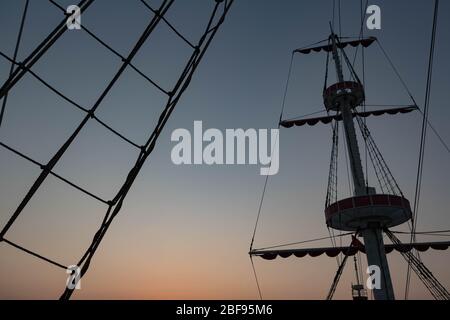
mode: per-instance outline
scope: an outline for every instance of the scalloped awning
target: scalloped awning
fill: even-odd
[[[272,260],[278,257],[287,258],[293,255],[294,256],[300,258],[307,256],[316,257],[325,254],[329,257],[335,257],[340,254],[351,256],[355,255],[358,251],[364,253],[366,252],[363,246],[352,246],[351,248],[347,247],[333,247],[315,248],[295,249],[273,250],[254,250],[249,253],[254,256],[259,256],[267,260]],[[403,244],[385,244],[385,252],[390,253],[394,250],[401,252],[407,252],[414,248],[415,249],[421,252],[431,249],[438,250],[446,250],[450,245],[450,240],[445,242],[431,242],[415,243],[411,244],[407,243]]]
[[[357,47],[358,45],[362,45],[363,47],[367,47],[371,45],[375,40],[378,40],[374,37],[368,37],[370,38],[366,38],[359,40],[349,41],[339,42],[337,45],[338,48],[344,48],[348,46],[349,45],[353,47]],[[307,48],[303,48],[294,50],[294,53],[298,53],[307,54],[311,53],[311,51],[319,52],[322,51],[329,52],[333,49],[331,44],[327,45],[321,46]]]
[[[280,122],[280,125],[286,128],[290,128],[295,125],[296,126],[302,126],[306,124],[311,126],[315,125],[320,122],[327,124],[334,120],[341,121],[342,119],[341,113],[337,115],[321,117],[312,118],[295,120],[285,120]],[[374,116],[379,116],[384,114],[388,114],[392,115],[400,113],[408,113],[418,109],[416,106],[411,106],[407,107],[395,108],[376,110],[363,112],[354,112],[353,117],[357,116],[366,117],[373,115]]]

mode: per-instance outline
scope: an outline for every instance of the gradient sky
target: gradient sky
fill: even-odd
[[[194,120],[202,120],[204,128],[275,128],[277,123],[292,50],[328,37],[333,1],[274,1],[236,0],[225,23],[204,58],[189,88],[182,98],[130,192],[122,209],[104,239],[79,290],[73,296],[79,299],[198,299],[254,299],[258,297],[247,253],[264,181],[257,166],[175,166],[170,159],[170,133],[177,128],[192,129]],[[323,212],[328,171],[331,137],[329,125],[283,129],[280,135],[280,172],[270,179],[254,247],[304,240],[328,235]],[[74,264],[88,245],[104,214],[104,207],[50,176],[7,234],[7,238],[66,265]],[[39,161],[47,162],[84,115],[27,74],[10,93],[4,123],[0,129],[0,139]],[[35,72],[82,105],[91,106],[122,63],[81,30],[65,33],[33,68]],[[423,105],[433,7],[429,0],[368,1],[382,8],[382,29],[365,33],[379,38],[419,103]],[[136,151],[92,121],[86,127],[55,168],[56,172],[108,200],[116,193],[137,155]],[[325,298],[337,267],[335,258],[321,257],[299,259],[255,260],[264,299],[320,299]],[[163,96],[132,70],[127,70],[100,106],[98,116],[133,140],[142,143],[154,127],[163,102]],[[368,125],[405,195],[413,201],[421,122],[420,113],[368,118]],[[0,243],[0,298],[58,298],[63,289],[66,277],[64,271]],[[82,16],[83,23],[123,55],[127,54],[152,15],[138,0],[116,1],[97,0]],[[450,189],[449,154],[430,130],[427,143],[418,230],[448,229],[450,222],[447,201]],[[161,24],[136,57],[135,65],[167,89],[172,86],[190,51],[165,25]],[[447,105],[450,82],[450,2],[441,1],[430,113],[430,120],[446,142],[450,141],[450,110]],[[317,54],[295,57],[284,119],[323,110],[321,99],[325,55]],[[38,168],[0,148],[0,226],[4,225],[38,174]],[[368,104],[411,104],[410,100],[376,45],[366,50],[366,91]],[[27,56],[61,19],[61,12],[46,0],[31,0],[18,60]],[[209,0],[177,0],[166,17],[190,39],[197,39],[213,5]],[[24,1],[0,0],[0,51],[12,56]],[[446,287],[450,288],[450,253],[430,251],[421,255],[427,265]],[[360,0],[342,1],[342,35],[358,36]],[[399,253],[393,253],[388,256],[397,297],[403,297],[406,265]],[[334,297],[350,299],[350,285],[354,278],[353,267],[349,262]],[[413,275],[411,298],[431,298],[424,286]],[[340,196],[348,196],[344,154],[340,153]],[[9,62],[0,58],[0,82],[8,77]],[[311,244],[329,247],[329,240]],[[64,7],[75,2],[58,0]]]

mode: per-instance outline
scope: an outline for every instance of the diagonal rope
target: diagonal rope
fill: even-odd
[[[290,121],[297,120],[310,116],[322,113],[327,112],[326,109],[322,109],[322,110],[306,114],[305,114],[298,116],[290,118],[284,119],[282,120],[285,121]]]
[[[263,300],[262,294],[258,278],[254,263],[253,258],[250,254],[250,259],[254,276],[257,287],[260,300]]]
[[[447,151],[448,152],[450,153],[450,148],[448,144],[446,143],[442,137],[437,131],[431,123],[428,118],[429,117],[425,117],[425,115],[421,109],[419,107],[418,109],[420,113],[421,113],[423,118],[426,118],[427,125],[430,127],[441,143]]]
[[[92,242],[79,261],[78,265],[81,270],[80,277],[83,277],[89,268],[91,261],[103,238],[114,219],[121,209],[124,201],[133,183],[145,162],[152,152],[161,133],[170,116],[182,95],[187,88],[191,81],[194,73],[217,32],[234,0],[230,0],[223,4],[224,9],[215,25],[213,25],[213,21],[216,16],[218,8],[222,2],[220,1],[216,3],[210,19],[207,25],[205,32],[198,42],[197,49],[193,53],[180,76],[158,120],[158,122],[146,143],[142,149],[134,167],[130,171],[125,182],[111,203],[104,217],[102,224],[94,236]],[[72,288],[66,288],[60,298],[62,300],[66,300],[70,298],[73,292]],[[169,7],[165,7],[166,10],[159,10],[159,19]]]
[[[418,214],[419,208],[424,161],[424,156],[425,152],[427,129],[428,128],[427,121],[428,119],[431,91],[433,68],[435,46],[438,15],[439,9],[439,0],[435,0],[432,32],[429,56],[425,97],[421,136],[419,158],[417,172],[416,184],[414,202],[414,207],[412,223],[412,232],[410,242],[411,244],[415,239],[415,233],[417,225]],[[408,297],[410,285],[411,264],[409,262],[408,266],[405,293],[405,299],[409,298]],[[420,260],[418,252],[417,254]]]
[[[292,242],[283,244],[271,246],[255,249],[253,250],[264,250],[278,248],[282,247],[308,243],[315,242],[323,240],[326,240],[335,237],[343,237],[345,236],[355,234],[352,232],[347,232],[349,233],[345,233],[335,236],[331,237],[331,236],[322,237],[313,239],[300,241],[296,242]]]
[[[40,167],[42,171],[38,178],[32,186],[0,233],[0,240],[13,247],[64,269],[65,266],[12,242],[4,237],[8,230],[47,177],[51,175],[92,197],[108,206],[104,218],[91,243],[79,261],[81,268],[81,277],[85,274],[95,253],[114,218],[121,209],[125,198],[147,158],[155,148],[156,142],[175,107],[192,80],[193,75],[216,34],[223,22],[234,0],[222,1],[217,1],[204,31],[176,83],[171,92],[165,92],[168,97],[167,102],[160,115],[157,123],[146,143],[142,146],[135,144],[96,116],[95,112],[114,84],[119,78],[127,66],[141,72],[131,65],[131,61],[158,24],[162,19],[174,0],[164,0],[155,14],[126,58],[119,55],[123,62],[119,69],[90,109],[81,106],[48,83],[31,70],[33,66],[66,30],[65,19],[49,34],[23,62],[15,62],[16,58],[11,58],[0,52],[1,56],[18,66],[2,86],[0,90],[0,97],[6,96],[11,88],[28,72],[52,91],[79,109],[85,112],[86,116],[73,133],[47,164],[42,164],[5,143],[0,142],[0,146],[14,153],[24,159]],[[137,147],[140,151],[134,166],[130,170],[124,183],[113,199],[109,201],[104,200],[81,187],[55,173],[53,169],[67,149],[75,139],[89,119],[93,119],[113,133]],[[94,0],[82,0],[79,5],[81,11],[85,10]],[[74,290],[66,288],[60,299],[69,299]],[[50,0],[51,3],[61,8],[55,1]],[[222,14],[217,10],[223,6]]]
[[[406,92],[407,92],[415,107],[417,107],[420,112],[422,115],[422,117],[424,117],[424,113],[417,103],[410,90],[406,84],[405,80],[404,80],[396,67],[379,40],[378,38],[376,41],[380,48],[383,54],[393,70]],[[429,119],[427,118],[427,122],[430,127],[438,138],[441,143],[448,152],[450,153],[450,148],[448,144],[444,141],[442,137],[432,125]]]
[[[17,58],[18,53],[21,41],[23,31],[26,18],[28,10],[29,0],[26,0],[22,16],[19,30],[13,55],[13,60],[16,60]],[[0,127],[1,127],[3,120],[8,98],[8,93],[6,93],[3,98],[2,104],[0,112]],[[9,77],[11,77],[13,73],[15,65],[15,64],[11,62],[10,70],[9,73]]]
[[[368,0],[366,0],[364,7],[366,9],[363,9],[363,0],[360,0],[360,30],[359,35],[357,38],[360,40],[364,38],[364,16],[368,6]],[[357,46],[354,54],[352,66],[353,65],[354,67],[356,60],[359,49],[359,46]],[[362,46],[362,50],[364,50],[364,46]]]
[[[196,49],[196,46],[184,36],[174,27],[172,23],[171,23],[164,17],[162,17],[162,19],[171,30],[187,44],[193,49]],[[156,10],[149,5],[146,0],[139,0],[142,4],[154,14],[158,14],[157,10]]]
[[[51,264],[61,268],[65,270],[67,269],[67,267],[61,264],[43,256],[35,252],[25,248],[5,238],[2,240],[7,244],[19,250],[38,258]]]
[[[35,78],[42,84],[61,98],[73,106],[87,114],[90,114],[90,110],[87,108],[82,106],[78,103],[64,94],[46,81],[30,69],[26,71]],[[97,115],[94,114],[89,116],[109,131],[124,141],[133,146],[139,149],[142,147],[130,139],[126,137],[113,128],[104,121],[100,119]],[[2,52],[0,50],[0,56],[4,57],[7,60],[15,64],[20,66],[20,64],[12,59]]]
[[[345,254],[344,253],[344,257],[339,265],[336,273],[331,286],[327,295],[326,300],[332,300],[333,296],[335,292],[344,268],[346,264],[346,262],[349,256],[350,250],[353,248],[354,244],[353,238],[352,237],[352,241]],[[359,232],[355,232],[355,236]]]
[[[384,192],[386,191],[384,188],[388,188],[386,190],[391,194],[404,196],[398,184],[388,166],[382,154],[378,148],[371,134],[369,129],[365,125],[363,119],[359,116],[356,117],[362,135],[364,139],[368,146],[368,150],[369,156],[372,162],[378,181],[379,181],[381,190]]]
[[[93,193],[88,191],[80,186],[74,183],[54,172],[54,171],[50,170],[49,173],[51,175],[80,191],[89,196],[105,204],[109,204],[109,202],[94,194]],[[10,151],[23,159],[24,159],[40,167],[41,169],[45,167],[43,164],[35,160],[14,148],[0,141],[0,146]]]
[[[335,14],[336,0],[333,0],[332,5],[332,18],[331,23],[334,30],[335,28]]]
[[[362,103],[363,105],[363,112],[366,112],[366,91],[367,93],[366,86],[366,78],[365,55],[365,49],[363,45],[361,49],[362,73],[362,84],[364,88],[364,99]],[[361,21],[360,36],[360,40],[364,38],[364,16],[368,6],[368,0],[366,2],[363,11],[363,0],[360,0],[360,8],[361,12],[360,17]],[[366,193],[368,193],[369,188],[369,184],[368,161],[368,147],[366,142],[364,139],[365,143],[365,167],[366,189]],[[355,59],[358,52],[359,46],[357,46],[355,54]],[[367,119],[364,117],[364,125],[366,126]],[[356,61],[353,61],[353,65],[354,63]]]
[[[259,295],[262,300],[262,295],[257,276],[256,271],[252,258],[251,251],[253,250],[253,246],[259,221],[265,196],[270,175],[266,175],[264,184],[258,208],[258,210],[250,244],[249,252],[249,256],[251,261],[259,294]],[[280,114],[277,125],[278,131],[279,135],[279,131],[285,106],[286,99],[290,81],[293,64],[294,58],[294,51],[291,55],[291,58],[285,88],[282,103]],[[274,150],[272,148],[272,155]],[[275,149],[275,144],[274,147]]]
[[[119,58],[120,58],[122,62],[126,62],[130,68],[137,72],[138,74],[150,83],[156,88],[160,91],[166,95],[171,94],[166,90],[162,88],[162,87],[136,67],[132,62],[127,60],[124,56],[114,49],[99,37],[93,33],[90,29],[85,26],[83,23],[80,27],[90,36],[108,50]],[[49,0],[49,2],[59,9],[65,14],[65,9],[54,0]],[[157,9],[153,11],[158,12]],[[160,18],[164,18],[163,16]]]
[[[406,261],[422,282],[436,300],[450,300],[450,294],[447,290],[438,280],[428,268],[424,264],[421,260],[419,256],[414,255],[413,250],[405,252],[400,252],[402,256]],[[386,235],[389,237],[393,244],[398,245],[402,245],[401,241],[389,230],[385,230]]]
[[[66,16],[53,30],[33,51],[27,58],[20,63],[21,68],[16,68],[12,74],[5,82],[0,89],[0,99],[2,99],[17,82],[26,74],[26,70],[32,67],[47,51],[64,33],[67,29],[66,22]],[[92,4],[94,0],[81,0],[78,5],[81,13],[85,11]]]
[[[431,231],[416,231],[415,234],[418,235],[422,234],[425,235],[437,234],[444,233],[450,233],[450,230],[435,230]],[[406,234],[410,235],[412,232],[394,231],[391,230],[392,233],[397,234]]]
[[[407,85],[390,57],[387,53],[387,52],[382,45],[379,39],[377,37],[376,41],[380,49],[387,61],[401,83],[403,87],[416,107],[418,104],[415,99]]]
[[[0,239],[4,237],[6,233],[42,184],[46,179],[49,173],[58,162],[69,147],[77,137],[87,123],[95,114],[95,112],[127,67],[126,61],[131,61],[141,47],[159,22],[160,20],[159,16],[154,16],[129,54],[125,62],[123,62],[119,69],[115,74],[112,80],[108,84],[87,114],[72,134],[44,167],[41,173],[35,181],[25,196],[4,227],[0,232]],[[160,7],[161,13],[164,14],[175,0],[165,0]]]
[[[258,209],[257,215],[250,244],[250,251],[252,250],[259,221],[263,204],[266,191],[269,178],[269,175],[266,175],[263,189],[259,204]],[[280,114],[277,127],[280,128],[280,125],[285,107],[285,104],[291,76],[292,69],[293,65],[294,53],[292,53],[287,79],[284,92],[282,103]],[[275,149],[275,144],[274,147]]]

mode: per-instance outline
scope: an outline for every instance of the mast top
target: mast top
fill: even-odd
[[[346,105],[347,105],[352,109],[362,104],[365,99],[365,95],[363,85],[357,82],[351,81],[344,81],[333,84],[324,90],[323,95],[324,104],[328,112],[329,110],[339,111],[342,100],[345,100]]]

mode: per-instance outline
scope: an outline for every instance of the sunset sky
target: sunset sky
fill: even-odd
[[[173,165],[170,156],[174,144],[169,137],[178,128],[193,130],[193,121],[202,120],[204,128],[243,128],[268,129],[277,127],[292,50],[328,38],[333,0],[288,0],[278,1],[236,0],[231,10],[159,139],[155,148],[130,191],[122,208],[100,246],[73,299],[258,299],[248,251],[265,178],[259,174],[260,165]],[[325,200],[331,145],[331,129],[326,124],[280,130],[280,171],[270,178],[255,239],[255,248],[328,236],[323,209]],[[65,265],[75,264],[90,243],[104,215],[105,206],[49,176],[5,237]],[[85,115],[26,74],[10,92],[4,122],[0,129],[0,140],[41,162],[47,162]],[[80,30],[66,32],[33,68],[36,73],[83,106],[91,107],[122,62]],[[419,104],[423,106],[433,10],[433,2],[426,0],[368,1],[382,9],[382,29],[364,32],[380,39]],[[137,151],[94,122],[90,122],[54,169],[57,173],[108,200],[114,196],[138,155]],[[321,257],[292,258],[270,261],[254,258],[264,299],[325,299],[337,268],[336,259]],[[132,140],[142,144],[153,129],[163,105],[164,96],[132,70],[127,69],[98,109],[99,117]],[[373,136],[406,197],[413,203],[422,115],[415,113],[366,119]],[[67,275],[65,271],[0,242],[0,299],[56,299],[63,292]],[[123,55],[128,53],[153,15],[137,0],[97,0],[82,16],[82,23]],[[448,204],[450,185],[450,155],[430,129],[427,141],[418,230],[450,229]],[[166,88],[172,87],[191,50],[162,22],[134,59],[134,64]],[[322,94],[325,54],[295,56],[283,118],[290,118],[323,110]],[[450,2],[441,0],[430,111],[430,121],[446,142],[450,142],[448,91],[450,84]],[[2,228],[40,172],[39,168],[0,147],[0,224]],[[377,45],[366,48],[366,94],[368,105],[412,104]],[[62,19],[62,13],[47,0],[31,0],[18,58],[23,60]],[[213,6],[213,0],[176,0],[166,17],[191,40],[198,40]],[[0,51],[12,56],[25,0],[0,0]],[[428,251],[420,256],[445,287],[450,288],[450,253],[446,251]],[[342,36],[359,36],[360,0],[342,1]],[[407,266],[400,254],[394,251],[388,257],[397,298],[403,298]],[[353,261],[349,261],[335,295],[337,299],[351,299],[350,284],[354,281]],[[339,157],[340,198],[349,196],[344,152]],[[413,274],[410,298],[428,299],[432,296]],[[7,79],[11,63],[0,57],[0,84]],[[330,240],[325,240],[303,246],[331,246]],[[418,237],[425,241],[445,240],[438,237]],[[75,0],[57,0],[65,8]],[[358,59],[355,70],[361,72],[361,63]],[[148,0],[156,8],[160,1]],[[372,173],[368,183],[376,183]],[[407,231],[406,225],[394,229]],[[353,57],[354,47],[346,52]]]

